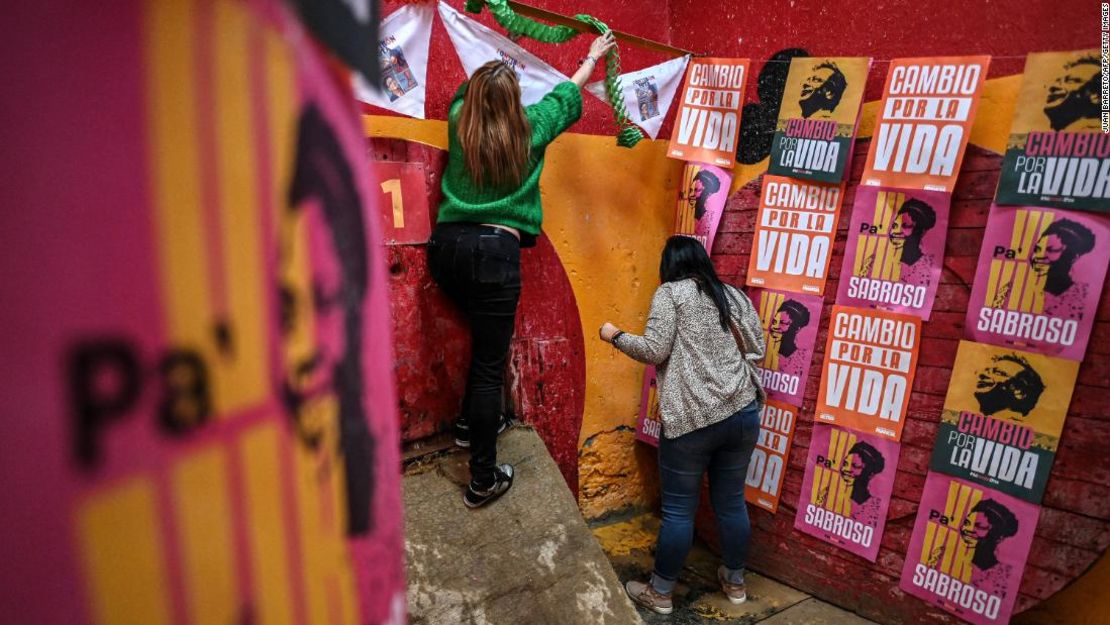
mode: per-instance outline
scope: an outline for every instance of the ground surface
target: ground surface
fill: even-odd
[[[874,625],[873,622],[814,598],[802,592],[763,576],[753,573],[746,575],[748,601],[738,606],[729,603],[716,585],[716,571],[719,561],[702,542],[696,541],[682,573],[675,594],[675,613],[665,617],[640,608],[641,616],[648,625],[688,625],[710,623],[729,625],[747,625],[753,623],[764,625]],[[622,582],[631,579],[648,579],[652,566],[652,554],[658,529],[658,518],[652,514],[642,515],[594,527],[593,532],[609,557]]]
[[[509,462],[515,465],[516,481],[511,491],[485,509],[469,510],[462,503],[463,488],[467,480],[466,453],[450,452],[425,457],[407,467],[403,485],[404,496],[409,608],[411,625],[636,625],[643,623],[627,598],[605,554],[586,525],[560,471],[534,430],[516,427],[503,434],[499,442],[499,462]]]

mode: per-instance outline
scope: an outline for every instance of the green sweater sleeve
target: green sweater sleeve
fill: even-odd
[[[533,148],[543,149],[559,135],[580,119],[582,112],[582,98],[579,88],[573,82],[567,81],[559,84],[539,101],[525,108],[526,114],[532,127],[532,140]]]

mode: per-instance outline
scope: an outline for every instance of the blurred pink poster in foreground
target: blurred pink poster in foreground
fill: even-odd
[[[20,268],[1,283],[3,342],[19,360],[8,359],[0,386],[6,425],[0,475],[8,500],[0,509],[5,565],[0,573],[0,607],[13,623],[324,622],[357,625],[405,621],[396,404],[392,380],[389,312],[379,233],[362,133],[350,99],[281,2],[139,2],[115,8],[109,20],[97,4],[69,3],[64,13],[29,3],[18,5],[6,58],[17,68],[6,84],[5,118],[18,118],[7,102],[37,113],[9,126],[3,166],[16,184],[5,186],[2,223],[4,266]],[[58,98],[58,84],[80,95],[80,115],[73,115],[73,99]]]

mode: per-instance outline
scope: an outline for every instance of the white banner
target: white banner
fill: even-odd
[[[503,60],[513,67],[519,78],[524,106],[538,101],[558,84],[570,79],[546,63],[510,40],[481,24],[463,15],[445,3],[439,2],[440,15],[466,73],[469,76],[482,65],[492,60]]]
[[[425,117],[426,80],[431,32],[435,12],[430,4],[419,5],[409,4],[400,8],[382,21],[379,33],[378,55],[382,77],[382,88],[374,88],[357,73],[353,79],[355,95],[360,101],[413,117],[421,119]]]
[[[670,106],[684,75],[690,56],[684,56],[636,71],[625,73],[620,76],[625,105],[630,120],[645,131],[653,140],[657,137]],[[589,92],[608,103],[604,81],[598,81],[585,86]]]

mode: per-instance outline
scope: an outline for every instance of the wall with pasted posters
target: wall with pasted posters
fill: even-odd
[[[281,3],[216,1],[117,3],[112,11],[73,2],[63,12],[43,3],[17,6],[2,47],[14,70],[7,80],[4,168],[19,184],[4,187],[2,225],[5,278],[0,287],[6,305],[0,319],[5,344],[21,357],[5,361],[1,395],[6,431],[0,466],[4,491],[0,610],[8,621],[30,623],[403,623],[405,614],[399,463],[387,295],[362,140],[352,104],[301,27]],[[80,98],[60,97],[60,85]]]
[[[870,565],[839,548],[798,533],[793,526],[820,379],[817,371],[824,356],[825,335],[822,331],[797,429],[778,514],[752,508],[754,567],[879,621],[959,622],[898,589],[906,553],[960,339],[965,338],[965,322],[989,208],[995,194],[1027,52],[1039,50],[1070,50],[1091,46],[1098,39],[1093,27],[1044,28],[1064,15],[1085,15],[1092,9],[1077,1],[1035,6],[1013,2],[978,4],[891,5],[865,23],[858,21],[858,11],[844,4],[775,0],[753,13],[762,19],[746,20],[742,41],[704,18],[715,11],[740,19],[749,13],[725,3],[674,2],[672,28],[702,42],[707,54],[751,56],[752,81],[742,125],[765,105],[777,114],[776,81],[786,77],[769,58],[781,51],[800,47],[808,55],[869,56],[874,59],[833,256],[820,326],[827,329],[832,300],[844,276],[842,263],[848,238],[849,216],[870,144],[881,90],[891,58],[928,55],[993,54],[962,167],[953,194],[944,254],[931,319],[923,324],[923,340],[903,438],[893,499],[876,564]],[[1081,577],[1110,544],[1108,536],[1110,482],[1100,451],[1110,439],[1110,425],[1102,408],[1110,398],[1110,381],[1100,360],[1110,349],[1110,301],[1105,290],[1098,299],[1085,361],[1080,369],[1016,604],[1014,623],[1048,623],[1064,612],[1076,623],[1098,623],[1109,606],[1089,592],[1078,601],[1075,594],[1088,579]],[[721,274],[742,284],[749,261],[766,154],[734,170],[734,193],[726,208],[713,257]],[[712,537],[712,522],[701,523],[701,534]],[[925,20],[928,29],[906,29]],[[1093,576],[1088,588],[1105,585]],[[1051,597],[1043,609],[1028,609]]]

